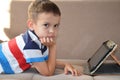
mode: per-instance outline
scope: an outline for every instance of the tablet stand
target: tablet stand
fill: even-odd
[[[120,66],[120,62],[116,55],[114,54],[118,51],[119,51],[118,45],[116,49],[111,55],[110,55],[116,63]]]

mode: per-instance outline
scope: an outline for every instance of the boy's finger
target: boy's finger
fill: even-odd
[[[45,43],[46,42],[46,38],[44,36],[43,38],[43,43]]]
[[[78,72],[75,68],[74,70],[75,76],[78,76]]]
[[[68,71],[65,67],[64,73],[67,74],[68,72]]]
[[[50,38],[50,41],[53,42],[53,38]]]
[[[46,41],[47,39],[47,43],[51,42],[49,41],[51,40],[47,37]]]
[[[41,43],[43,43],[43,38],[40,39]]]
[[[78,76],[83,74],[78,70],[78,72],[77,70]]]
[[[49,38],[49,44],[52,45],[55,43],[54,39],[52,38],[47,37]]]
[[[75,74],[73,70],[70,71],[74,77]]]

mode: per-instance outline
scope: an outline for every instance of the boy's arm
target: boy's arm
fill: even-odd
[[[56,67],[59,68],[64,68],[66,63],[58,60],[56,60]]]
[[[56,44],[55,44],[53,45],[52,45],[48,47],[49,49],[49,54],[48,61],[44,62],[37,62],[33,63],[33,65],[37,70],[40,74],[47,76],[53,75],[55,69],[56,63]]]

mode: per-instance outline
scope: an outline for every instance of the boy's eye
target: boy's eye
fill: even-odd
[[[46,27],[49,27],[49,24],[47,23],[43,25]]]
[[[58,28],[60,26],[57,24],[53,26],[56,28]]]

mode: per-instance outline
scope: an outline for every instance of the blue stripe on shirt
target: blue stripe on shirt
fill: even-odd
[[[4,71],[4,73],[6,73],[13,74],[14,72],[11,67],[8,61],[4,55],[2,51],[2,45],[0,43],[0,62],[2,67]]]
[[[44,57],[46,59],[44,60],[48,60],[48,56]]]
[[[38,62],[43,62],[47,60],[48,60],[48,56],[44,56],[46,57],[42,57],[30,58],[27,59],[27,63]]]

